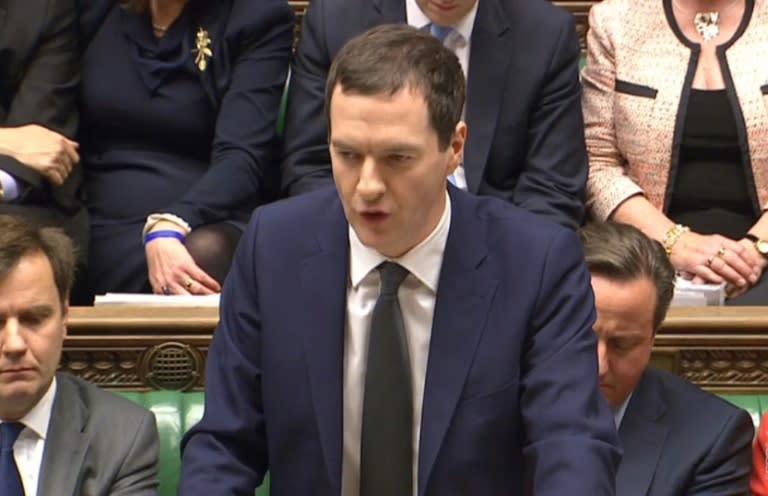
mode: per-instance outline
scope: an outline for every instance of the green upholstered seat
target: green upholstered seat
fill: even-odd
[[[160,462],[159,466],[160,496],[177,496],[181,468],[180,449],[181,438],[188,428],[197,423],[202,416],[204,408],[204,394],[200,392],[156,391],[142,392],[119,392],[118,394],[147,408],[155,414],[160,438]],[[266,477],[264,483],[257,491],[255,496],[269,496],[269,481]]]
[[[747,411],[750,415],[756,428],[758,427],[763,412],[768,406],[768,396],[764,395],[754,394],[723,393],[718,395],[735,405]]]
[[[202,417],[204,406],[204,396],[202,392],[151,391],[147,392],[120,392],[119,394],[153,411],[156,417],[160,436],[160,466],[159,470],[160,486],[160,496],[176,496],[179,483],[181,461],[180,460],[180,441],[184,432]],[[768,395],[733,393],[724,393],[719,396],[744,409],[751,415],[756,428],[764,411],[768,410]],[[264,483],[256,492],[256,496],[269,496],[269,480],[266,476]]]

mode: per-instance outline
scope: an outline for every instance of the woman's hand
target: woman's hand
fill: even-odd
[[[762,272],[761,262],[754,257],[748,246],[740,241],[735,241],[720,235],[703,235],[692,232],[687,232],[680,237],[673,247],[670,258],[677,270],[697,283],[725,283],[736,295],[744,292],[757,282]]]
[[[768,265],[768,260],[760,254],[752,241],[745,238],[738,241],[745,247],[744,255],[750,258],[753,262],[755,266],[759,267],[759,271],[758,280],[762,275],[762,273]],[[742,295],[751,288],[754,284],[752,284],[745,288],[741,288],[730,285],[726,287],[726,292],[729,298],[733,298]]]
[[[206,295],[220,292],[221,288],[217,281],[200,268],[194,261],[186,248],[181,241],[175,238],[156,238],[145,244],[145,250],[147,259],[149,280],[153,290],[157,294],[189,294]]]
[[[69,139],[58,133],[36,124],[32,124],[19,127],[5,128],[0,132],[0,153],[11,156],[23,164],[31,168],[48,179],[53,185],[61,185],[67,178],[71,172],[74,165],[79,162],[78,143]]]

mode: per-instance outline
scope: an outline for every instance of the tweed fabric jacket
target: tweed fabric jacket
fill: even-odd
[[[666,211],[676,170],[688,99],[700,52],[700,45],[690,42],[683,36],[674,20],[670,0],[605,0],[590,10],[590,30],[587,38],[588,56],[583,75],[585,129],[590,168],[587,190],[587,204],[593,218],[607,219],[619,205],[631,196],[643,193],[656,208]],[[768,5],[766,0],[747,0],[746,15],[733,38],[717,50],[729,98],[735,110],[743,163],[747,173],[748,182],[753,191],[752,201],[758,211],[768,209],[768,64],[761,62],[768,44]]]

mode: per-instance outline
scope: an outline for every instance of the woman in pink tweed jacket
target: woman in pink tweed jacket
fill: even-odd
[[[768,0],[605,0],[591,9],[587,64],[583,73],[583,101],[590,166],[587,203],[593,217],[632,224],[664,245],[680,274],[697,282],[726,283],[731,302],[745,304],[768,304],[768,278],[761,278],[768,259],[768,217],[768,87]]]

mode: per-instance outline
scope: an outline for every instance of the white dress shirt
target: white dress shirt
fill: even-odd
[[[444,45],[455,53],[461,65],[466,80],[468,74],[471,37],[479,3],[475,2],[474,6],[463,18],[453,25],[454,31],[449,34],[444,41]],[[427,17],[419,7],[415,0],[406,0],[406,13],[408,25],[421,29],[428,29],[432,21]],[[453,181],[456,186],[464,190],[467,190],[466,178],[463,164],[456,169],[453,175]]]
[[[618,431],[627,409],[628,405],[633,393],[629,393],[631,394],[626,398],[624,402],[615,409],[613,411],[614,419],[617,432]]]
[[[2,184],[3,195],[0,201],[5,202],[10,202],[16,199],[19,195],[19,188],[18,183],[15,178],[4,170],[0,169],[0,184]]]
[[[14,457],[26,495],[36,495],[37,493],[40,472],[50,418],[57,386],[55,376],[47,391],[41,399],[28,414],[18,421],[26,426],[20,434],[13,447]]]
[[[450,225],[451,211],[450,199],[446,193],[446,208],[437,226],[425,240],[402,256],[396,259],[388,259],[373,249],[362,244],[353,229],[349,227],[350,259],[350,279],[348,283],[344,351],[343,378],[343,431],[342,496],[359,496],[359,470],[363,401],[369,337],[373,309],[380,292],[380,275],[376,268],[380,263],[389,260],[394,261],[407,269],[409,273],[398,290],[398,299],[401,308],[408,346],[412,377],[413,409],[413,495],[417,490],[419,434],[428,355],[439,276]]]

